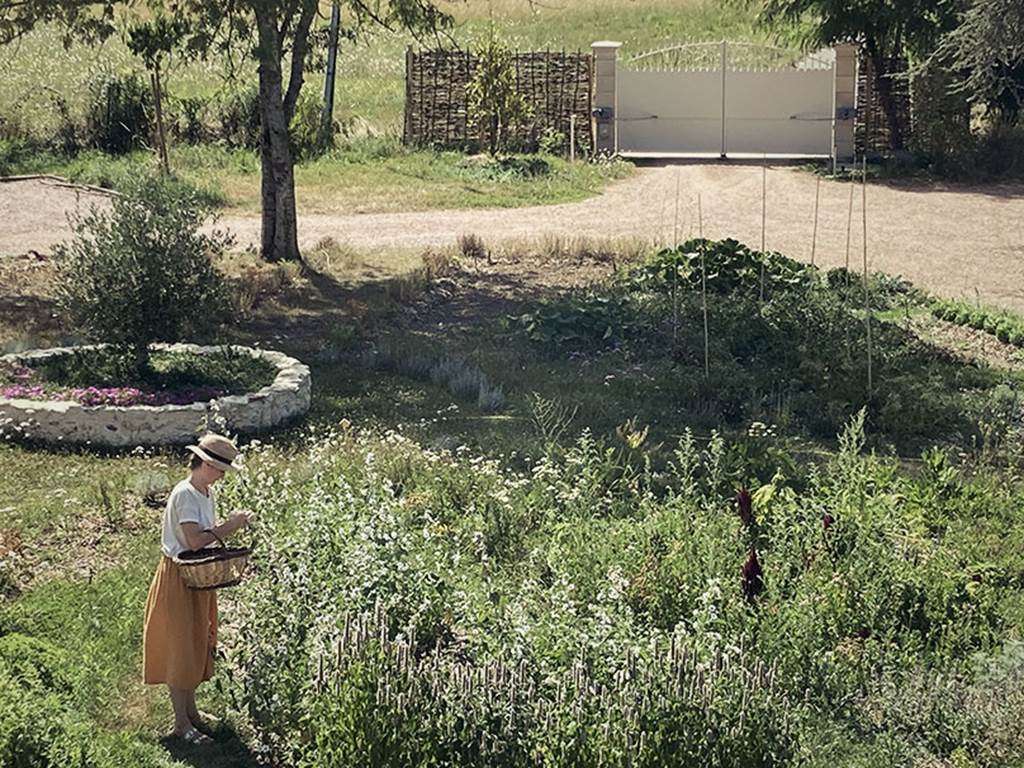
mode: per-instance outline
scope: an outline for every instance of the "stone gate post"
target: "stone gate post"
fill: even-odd
[[[835,56],[834,100],[835,116],[833,134],[833,159],[836,164],[847,164],[855,161],[854,128],[856,102],[855,97],[858,46],[852,43],[842,43],[834,46]]]
[[[592,43],[594,81],[592,121],[593,144],[595,152],[615,153],[617,149],[616,111],[617,103],[616,74],[617,52],[622,43],[611,41],[600,41]]]

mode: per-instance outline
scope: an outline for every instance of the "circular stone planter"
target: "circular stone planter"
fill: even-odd
[[[232,349],[266,361],[278,369],[273,383],[255,392],[218,398],[184,405],[86,406],[76,402],[59,400],[36,400],[0,397],[0,428],[4,423],[22,426],[22,431],[30,440],[51,443],[121,447],[185,444],[192,442],[210,425],[223,423],[229,431],[240,433],[255,433],[274,427],[305,413],[310,407],[311,379],[309,368],[297,360],[279,352],[232,345]],[[0,359],[30,366],[48,358],[71,353],[75,348],[62,347],[9,354]],[[223,347],[188,344],[155,344],[154,349],[209,354],[220,351]]]

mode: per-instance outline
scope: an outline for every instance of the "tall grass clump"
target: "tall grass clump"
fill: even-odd
[[[897,464],[864,453],[863,415],[842,434],[838,455],[795,480],[779,472],[752,487],[738,515],[733,509],[739,455],[719,437],[703,448],[687,433],[676,446],[671,466],[662,471],[583,434],[573,446],[517,471],[469,454],[430,451],[395,433],[311,432],[300,462],[288,462],[270,449],[250,449],[248,479],[225,487],[222,502],[256,509],[261,517],[255,573],[236,599],[237,638],[228,645],[227,699],[254,734],[255,749],[269,762],[318,766],[358,763],[368,766],[627,766],[770,766],[831,763],[852,753],[879,768],[894,753],[952,766],[961,752],[980,766],[996,766],[1015,742],[1005,717],[980,703],[985,693],[1013,686],[1011,629],[1021,618],[1013,542],[1024,532],[1024,518],[1012,502],[1020,482],[985,471],[965,473],[935,455],[918,478],[899,473]],[[912,679],[943,716],[932,723],[910,710],[899,719],[876,718],[874,712],[895,712],[899,702],[888,692]],[[940,706],[946,679],[967,685],[963,712]],[[756,547],[761,586],[751,591],[741,570]],[[984,659],[1011,670],[986,676],[977,665]],[[1006,705],[1024,716],[1019,696]],[[979,542],[979,524],[994,534]]]

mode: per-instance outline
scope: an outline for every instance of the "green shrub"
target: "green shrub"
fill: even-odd
[[[493,24],[487,35],[475,49],[476,65],[467,88],[467,108],[471,130],[479,142],[479,147],[493,155],[499,152],[514,150],[512,145],[520,138],[524,126],[531,122],[534,109],[516,87],[516,65],[513,52],[506,42],[499,37]]]
[[[71,687],[66,668],[66,659],[60,649],[48,642],[18,633],[0,636],[0,665],[14,678],[29,688],[55,692],[69,692]]]
[[[98,82],[91,93],[86,116],[86,145],[112,155],[121,155],[147,144],[152,131],[152,115],[149,89],[136,74],[110,76]]]
[[[193,145],[199,145],[211,139],[211,131],[207,123],[207,113],[210,106],[208,101],[200,97],[176,97],[167,99],[165,119],[170,135],[177,140]]]
[[[875,318],[872,323],[872,393],[867,388],[868,349],[862,305],[854,287],[844,296],[847,274],[833,273],[831,286],[817,279],[816,272],[778,254],[760,255],[731,240],[718,243],[694,241],[663,253],[606,285],[571,292],[539,303],[505,320],[507,329],[559,357],[616,354],[624,367],[636,365],[660,379],[659,389],[675,408],[706,419],[709,426],[738,426],[772,413],[815,436],[831,436],[858,408],[869,406],[869,426],[880,439],[894,442],[900,450],[920,450],[925,439],[969,433],[976,428],[979,409],[966,393],[971,388],[992,386],[982,371],[967,371],[896,323]],[[903,280],[874,278],[881,307],[918,299]],[[703,247],[707,280],[708,373],[704,374],[704,316],[699,255]],[[766,300],[760,300],[761,264],[765,267]]]
[[[289,127],[295,161],[307,160],[319,156],[333,147],[335,128],[333,124],[325,130],[322,120],[323,114],[323,99],[306,89],[301,92],[296,107],[295,114]]]
[[[157,176],[130,181],[123,193],[113,199],[110,213],[95,208],[73,220],[74,240],[55,249],[58,268],[57,295],[60,308],[69,324],[90,339],[132,351],[140,369],[148,362],[148,346],[154,341],[178,341],[187,334],[197,334],[216,328],[226,307],[223,277],[211,263],[211,256],[221,251],[229,241],[222,233],[202,234],[200,228],[209,211],[191,190]]]
[[[649,262],[631,273],[629,278],[631,286],[637,289],[667,292],[677,288],[701,290],[702,273],[707,279],[707,291],[715,293],[742,293],[746,295],[760,295],[762,279],[766,296],[811,285],[818,270],[774,252],[760,253],[732,239],[718,241],[691,239],[675,248],[663,249]]]
[[[33,148],[22,140],[0,138],[0,175],[13,175],[23,170],[25,161],[33,155]]]
[[[628,294],[616,291],[604,292],[588,289],[580,289],[569,293],[536,309],[507,318],[507,327],[521,332],[533,342],[556,348],[590,349],[617,345],[642,333],[649,328],[637,304]]]
[[[16,768],[115,768],[128,765],[144,768],[158,768],[168,763],[158,748],[142,744],[127,734],[112,734],[84,718],[73,709],[69,693],[63,685],[54,685],[46,675],[51,671],[49,666],[59,654],[45,643],[18,635],[1,638],[3,645],[0,649],[0,765]]]
[[[261,117],[258,90],[253,86],[231,90],[216,105],[217,138],[229,148],[259,149],[260,143]]]

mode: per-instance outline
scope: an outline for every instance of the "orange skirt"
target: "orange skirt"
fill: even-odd
[[[212,676],[217,629],[217,598],[215,590],[203,591],[189,589],[182,580],[178,566],[170,557],[162,556],[150,588],[146,607],[143,637],[143,677],[146,684],[166,684],[174,688],[193,689]]]

